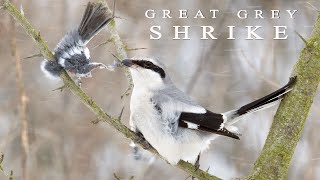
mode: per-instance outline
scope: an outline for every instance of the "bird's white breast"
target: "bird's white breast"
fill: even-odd
[[[131,98],[130,109],[131,109],[130,124],[133,128],[131,129],[136,129],[142,133],[147,141],[158,151],[160,155],[167,159],[169,163],[173,164],[177,164],[180,159],[194,163],[199,153],[207,148],[209,143],[215,136],[210,134],[198,131],[188,129],[184,128],[176,128],[174,132],[169,132],[173,128],[168,126],[170,126],[170,120],[161,117],[151,100],[154,96],[153,92],[141,89],[134,88]],[[173,110],[172,116],[166,112],[166,117],[174,117],[179,118]]]

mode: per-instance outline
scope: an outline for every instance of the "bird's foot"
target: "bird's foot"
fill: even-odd
[[[139,138],[136,142],[137,143],[143,146],[141,147],[144,149],[150,149],[148,148],[152,147],[148,141],[146,140],[141,132],[139,132],[135,134],[140,137]]]
[[[108,65],[107,67],[106,65],[102,63],[98,63],[98,68],[101,69],[108,69]]]
[[[82,82],[80,77],[79,76],[76,80],[75,78],[75,82],[80,88],[82,84]],[[89,77],[89,76],[88,75],[88,77]]]
[[[196,161],[194,165],[195,169],[196,172],[200,167],[200,162],[199,164],[200,158],[200,152],[199,154]]]
[[[106,65],[102,63],[98,63],[94,62],[95,63],[91,63],[91,65],[93,68],[93,69],[97,68],[102,69],[107,69],[111,71],[115,71],[113,70],[118,66],[116,64]]]
[[[117,68],[121,66],[121,61],[117,60],[113,60],[115,61],[113,63],[106,66],[107,69],[111,71],[113,71]]]

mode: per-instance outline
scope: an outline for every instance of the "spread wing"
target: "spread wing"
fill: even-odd
[[[224,119],[222,114],[218,114],[207,110],[193,101],[185,93],[174,87],[169,88],[164,91],[160,93],[162,97],[155,98],[159,101],[155,102],[157,107],[162,109],[162,111],[163,116],[170,113],[163,111],[163,110],[170,111],[176,111],[178,114],[174,120],[178,127],[201,131],[209,132],[237,139],[239,139],[239,137],[225,128],[223,127]],[[162,118],[169,119],[164,117]]]

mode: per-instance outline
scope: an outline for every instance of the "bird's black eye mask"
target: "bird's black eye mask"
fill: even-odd
[[[165,78],[166,75],[163,69],[160,67],[156,65],[149,61],[141,60],[134,60],[131,62],[137,65],[146,69],[149,69],[153,71],[158,73],[161,77],[161,78]]]

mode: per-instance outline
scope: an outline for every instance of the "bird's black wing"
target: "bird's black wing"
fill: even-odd
[[[229,137],[237,139],[239,139],[239,137],[235,134],[227,130],[225,127],[221,126],[224,122],[223,115],[221,114],[214,113],[210,111],[206,110],[206,113],[201,114],[197,113],[183,112],[181,113],[178,122],[179,120],[179,127],[182,127],[197,130],[209,132]]]

